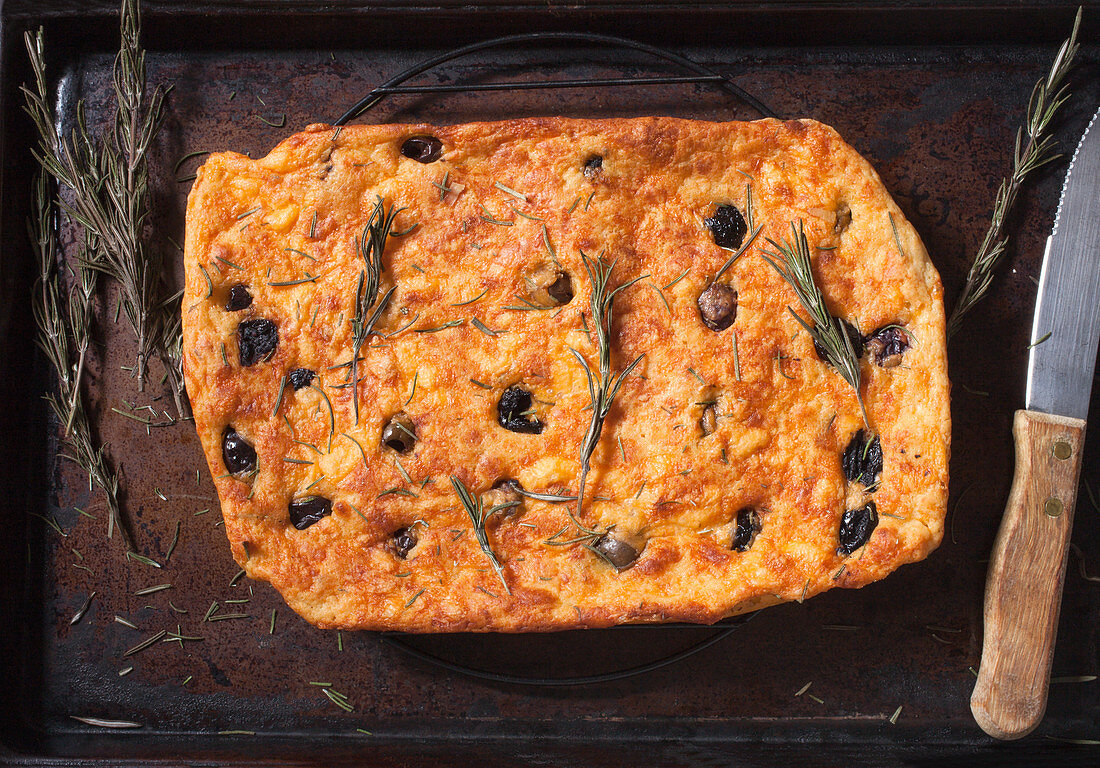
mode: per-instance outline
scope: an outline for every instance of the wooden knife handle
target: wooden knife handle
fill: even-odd
[[[985,733],[1000,739],[1022,738],[1034,729],[1044,716],[1084,439],[1086,421],[1019,409],[1014,418],[1015,472],[1007,505],[991,556],[984,599],[984,641],[980,668],[971,701],[972,714]]]

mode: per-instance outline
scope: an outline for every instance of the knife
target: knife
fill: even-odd
[[[1081,138],[1067,172],[1052,233],[1046,243],[1033,322],[1026,392],[1026,409],[1017,411],[1014,418],[1015,468],[1009,498],[991,556],[984,600],[984,641],[980,667],[971,700],[971,711],[984,732],[999,739],[1017,739],[1033,731],[1044,715],[1057,627],[1100,329],[1100,109]]]

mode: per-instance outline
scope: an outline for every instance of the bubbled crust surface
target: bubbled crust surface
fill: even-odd
[[[813,121],[713,123],[657,118],[584,121],[550,118],[460,125],[310,126],[256,161],[235,153],[213,154],[200,170],[188,202],[184,315],[185,372],[197,429],[218,488],[232,553],[251,577],[270,581],[299,614],[321,627],[430,631],[562,629],[647,621],[708,622],[768,604],[808,597],[832,587],[860,587],[928,554],[942,538],[947,491],[950,427],[941,282],[919,238],[869,165],[830,128]],[[528,491],[575,492],[579,446],[591,416],[585,377],[569,346],[596,360],[580,314],[589,312],[590,289],[580,251],[616,261],[612,284],[649,275],[617,297],[611,343],[613,370],[646,355],[617,397],[592,460],[584,518],[645,548],[632,568],[619,572],[580,546],[549,546],[545,541],[570,523],[563,505],[525,499],[517,514],[492,517],[486,529],[512,594],[507,594],[479,547],[448,479],[453,474],[479,494],[501,478],[517,478]],[[786,311],[798,299],[759,255],[767,237],[781,239],[803,218],[818,279],[832,311],[868,332],[890,323],[903,324],[916,340],[896,369],[862,363],[864,398],[886,459],[880,486],[871,496],[845,482],[839,457],[862,423],[854,391],[814,353],[810,338]],[[342,368],[351,357],[351,316],[361,262],[354,248],[378,196],[403,208],[388,242],[381,290],[396,289],[363,356],[358,425]],[[716,334],[701,323],[696,298],[728,257],[701,224],[719,202],[745,209],[748,182],[761,235],[723,277],[739,294],[734,326]],[[562,311],[521,311],[525,274],[549,262],[548,240],[577,295]],[[495,420],[498,395],[513,383],[532,390],[545,430],[538,435],[507,432]],[[277,324],[280,338],[274,358],[245,369],[239,365],[235,326],[256,316]],[[881,518],[867,545],[846,558],[836,553],[842,511],[874,499]],[[260,468],[252,481],[225,476],[220,437],[228,424],[256,446]],[[303,531],[290,526],[287,505],[291,499],[316,493],[334,500],[334,512]],[[380,433],[392,414],[405,410],[419,439],[407,456],[380,446]],[[761,510],[762,530],[746,553],[729,549],[736,513],[747,505]],[[443,141],[442,160],[423,165],[399,154],[403,139],[423,133]],[[318,371],[317,387],[278,392],[282,375],[299,366]],[[243,312],[224,311],[225,294],[237,282],[248,284],[255,301]],[[419,542],[404,561],[393,554],[392,533],[414,523]],[[704,402],[717,398],[717,431],[704,437],[699,423]],[[834,211],[848,205],[853,218],[841,235],[834,232]],[[604,166],[591,180],[581,174],[584,161],[598,153]],[[294,286],[270,286],[308,275],[318,280]],[[495,184],[523,193],[525,203]]]

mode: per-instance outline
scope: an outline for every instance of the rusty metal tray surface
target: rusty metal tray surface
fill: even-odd
[[[124,467],[125,502],[140,549],[161,561],[180,522],[179,544],[161,571],[124,558],[119,541],[106,541],[102,504],[73,466],[58,457],[57,431],[40,399],[50,380],[34,345],[29,296],[35,270],[23,227],[30,209],[31,131],[17,87],[28,78],[22,31],[44,24],[63,131],[71,128],[76,100],[85,98],[92,123],[106,119],[116,33],[115,3],[9,2],[0,11],[2,150],[0,289],[0,582],[0,762],[13,765],[618,765],[1097,764],[1098,747],[1067,741],[1100,738],[1100,682],[1054,684],[1044,725],[1021,744],[999,745],[979,733],[967,704],[979,658],[985,562],[1012,475],[1011,415],[1022,402],[1027,333],[1043,239],[1051,224],[1063,167],[1055,166],[1023,196],[1009,255],[991,294],[952,344],[954,442],[949,530],[937,553],[875,585],[769,609],[729,628],[636,628],[515,637],[486,635],[403,638],[317,631],[295,616],[268,585],[235,578],[212,485],[190,424],[151,430],[110,410],[125,402],[147,403],[120,368],[131,354],[130,339],[110,319],[114,295],[106,289],[93,376],[101,432]],[[173,85],[153,169],[155,238],[178,272],[188,167],[173,167],[189,151],[229,148],[258,155],[310,121],[330,121],[386,77],[430,55],[490,36],[535,30],[591,30],[662,45],[718,70],[786,116],[811,116],[833,125],[873,163],[933,254],[952,302],[986,226],[993,193],[1010,163],[1013,132],[1073,13],[1066,6],[896,2],[847,7],[785,3],[669,4],[212,2],[192,4],[161,1],[147,4],[145,22],[150,81]],[[753,118],[754,112],[712,85],[691,85],[390,97],[368,119],[454,121],[545,114],[584,116],[667,114],[710,119]],[[418,82],[684,74],[641,53],[573,43],[486,51],[431,70]],[[1100,586],[1083,579],[1074,560],[1068,572],[1054,675],[1096,675]],[[1071,148],[1100,97],[1100,6],[1086,7],[1081,65],[1071,79],[1075,97],[1056,133]],[[597,684],[552,687],[477,679],[411,656],[407,649],[506,677],[599,675],[665,658],[711,639],[717,641],[673,665]],[[1074,541],[1093,572],[1100,573],[1100,507],[1083,496]],[[158,644],[128,658],[122,655],[147,635],[176,626],[200,640]],[[1100,491],[1100,425],[1089,430],[1083,479]],[[84,725],[70,715],[133,720],[144,727],[117,732]],[[340,711],[311,682],[329,682],[347,696],[355,711]],[[248,618],[203,622],[214,599]],[[82,621],[69,621],[93,589],[98,594]],[[143,597],[134,592],[162,582],[172,587]]]

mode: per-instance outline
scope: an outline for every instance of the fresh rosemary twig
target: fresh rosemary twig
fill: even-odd
[[[164,89],[158,86],[147,94],[144,51],[140,44],[140,10],[138,0],[121,1],[121,45],[114,64],[114,88],[117,105],[114,123],[99,142],[88,131],[83,101],[76,104],[76,126],[70,137],[59,137],[55,131],[56,119],[47,97],[42,29],[24,36],[35,82],[33,88],[23,87],[27,110],[40,136],[35,155],[44,169],[60,184],[73,192],[61,202],[66,213],[83,228],[87,247],[79,258],[84,264],[118,281],[122,308],[137,338],[135,370],[139,392],[144,390],[150,356],[159,355],[166,368],[180,416],[185,414],[179,337],[178,296],[166,297],[161,254],[147,245],[144,238],[149,196],[148,151],[163,119]]]
[[[64,455],[74,461],[105,494],[108,520],[108,539],[118,527],[127,550],[133,550],[127,528],[121,524],[118,473],[111,465],[104,446],[98,444],[92,432],[90,420],[84,407],[81,378],[90,335],[90,315],[97,274],[85,265],[77,264],[77,285],[69,292],[68,302],[63,301],[60,277],[58,270],[58,246],[56,234],[56,211],[43,174],[38,173],[35,184],[37,216],[29,222],[29,234],[37,256],[39,273],[33,300],[33,312],[39,331],[37,342],[57,376],[59,389],[44,396],[58,420],[66,425],[62,436],[73,453]]]
[[[379,300],[378,296],[380,288],[384,248],[396,215],[402,210],[392,205],[387,213],[383,199],[379,197],[361,236],[355,246],[364,263],[364,268],[360,272],[356,293],[355,314],[351,322],[353,334],[353,350],[350,373],[352,382],[355,425],[359,420],[358,385],[358,365],[361,349],[373,329],[393,292],[393,287]],[[374,312],[367,317],[373,306]]]
[[[812,269],[809,246],[804,230],[804,224],[800,219],[798,229],[791,222],[792,242],[767,240],[779,253],[761,251],[761,255],[767,262],[794,290],[802,307],[814,322],[810,325],[788,306],[788,311],[825,353],[826,360],[855,391],[865,425],[871,427],[862,398],[860,383],[861,373],[859,360],[840,319],[829,313],[824,297],[815,281]]]
[[[579,530],[587,536],[598,537],[602,532],[588,527],[581,522],[584,500],[584,490],[592,455],[600,440],[603,424],[623,381],[643,359],[644,355],[640,355],[615,377],[611,372],[611,349],[610,338],[613,315],[613,301],[617,294],[648,275],[639,276],[609,291],[608,286],[615,264],[606,264],[601,258],[591,259],[582,250],[581,255],[591,286],[591,310],[595,331],[599,373],[598,378],[584,357],[570,346],[570,351],[582,366],[586,374],[592,410],[590,425],[581,444],[576,513],[567,507],[570,517]]]
[[[504,577],[502,566],[491,548],[485,528],[486,521],[493,514],[510,505],[506,504],[498,505],[486,511],[481,497],[474,499],[462,481],[455,476],[451,476],[450,481],[463,506],[470,517],[478,543],[502,583],[506,592],[510,595],[511,591]]]
[[[947,323],[947,334],[949,338],[957,332],[963,318],[987,293],[993,278],[994,270],[1005,252],[1009,237],[1004,232],[1005,223],[1015,204],[1019,190],[1033,172],[1061,157],[1061,153],[1054,153],[1055,143],[1048,130],[1056,114],[1069,97],[1064,80],[1072,66],[1079,48],[1077,38],[1082,12],[1079,8],[1069,37],[1063,42],[1056,55],[1048,75],[1037,83],[1032,91],[1027,110],[1025,126],[1018,128],[1014,150],[1012,174],[1002,181],[995,198],[990,226],[971,264],[965,286],[952,311]]]

